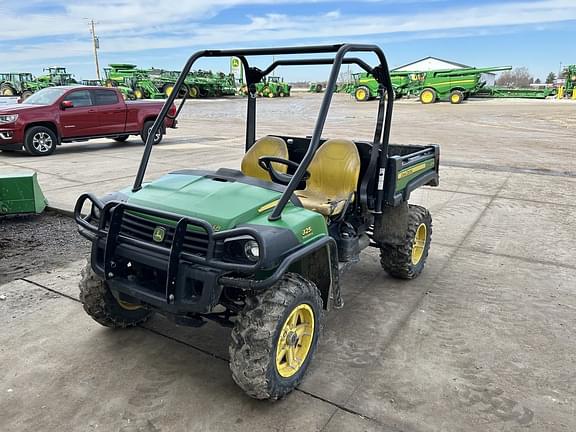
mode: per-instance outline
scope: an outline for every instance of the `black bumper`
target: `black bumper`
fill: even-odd
[[[171,314],[208,313],[218,304],[224,286],[252,290],[265,289],[280,279],[289,266],[309,253],[328,245],[335,247],[333,239],[328,236],[304,247],[299,246],[283,252],[285,256],[269,257],[276,252],[267,249],[273,249],[265,231],[248,226],[217,232],[206,221],[151,209],[138,207],[120,201],[112,201],[105,204],[91,194],[82,194],[75,205],[75,218],[81,234],[92,242],[91,264],[94,271],[107,281],[112,290],[152,307]],[[260,248],[259,260],[250,264],[226,261],[222,255],[223,240],[245,236],[256,240]],[[168,242],[154,243],[151,236],[148,240],[127,234],[126,223],[136,224],[141,222],[130,221],[135,213],[171,223],[166,225]],[[139,266],[154,274],[154,280],[149,281],[130,272]],[[86,217],[81,214],[83,205],[88,200],[92,203],[92,213]],[[279,232],[268,233],[278,239]],[[153,225],[163,226],[163,222],[152,222]],[[191,233],[188,227],[195,227],[196,233]],[[98,209],[99,217],[95,218],[94,209]]]

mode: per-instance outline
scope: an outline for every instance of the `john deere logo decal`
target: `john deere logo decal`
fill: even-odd
[[[159,243],[163,242],[165,238],[166,232],[165,228],[158,226],[154,229],[152,237],[155,242]]]

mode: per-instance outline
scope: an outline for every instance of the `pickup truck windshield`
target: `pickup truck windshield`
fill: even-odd
[[[65,93],[69,89],[59,88],[47,88],[39,91],[35,93],[22,102],[23,104],[40,105],[50,105],[54,103],[57,99]]]

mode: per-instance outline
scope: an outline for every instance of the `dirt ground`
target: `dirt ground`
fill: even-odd
[[[73,220],[69,217],[49,211],[41,215],[15,216],[8,216],[0,217],[0,285],[4,284],[16,279],[40,272],[49,270],[75,260],[87,251],[88,243],[77,232],[77,227]]]
[[[410,200],[430,209],[434,222],[433,244],[426,269],[418,279],[408,282],[394,280],[382,272],[376,249],[363,251],[361,263],[343,276],[344,309],[329,313],[318,351],[308,375],[296,391],[283,401],[271,404],[250,400],[234,385],[227,366],[229,330],[211,323],[199,329],[178,327],[158,316],[143,327],[128,331],[113,331],[100,327],[84,314],[78,299],[77,282],[87,247],[77,236],[73,222],[54,215],[0,220],[0,361],[0,431],[383,431],[429,432],[576,431],[576,335],[576,266],[574,262],[576,238],[576,103],[571,101],[471,100],[459,106],[401,101],[395,105],[392,133],[393,143],[436,143],[441,145],[441,186],[421,189]],[[62,146],[49,158],[33,158],[20,154],[0,153],[0,172],[35,169],[51,206],[70,211],[78,194],[89,191],[101,194],[131,185],[143,149],[138,138],[123,144],[103,140]],[[186,106],[178,130],[170,131],[163,144],[155,147],[147,175],[151,179],[183,167],[238,167],[241,158],[245,101],[239,98],[228,100],[193,100]],[[259,133],[310,135],[322,95],[298,94],[291,98],[261,101],[258,113]],[[370,139],[374,122],[375,102],[357,103],[342,95],[336,96],[324,136]]]

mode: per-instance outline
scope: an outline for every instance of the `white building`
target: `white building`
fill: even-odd
[[[470,68],[473,66],[470,66],[431,56],[429,56],[392,69],[392,71],[430,71],[448,69],[457,69]],[[486,82],[486,86],[494,86],[496,77],[495,73],[483,73],[480,78]]]

